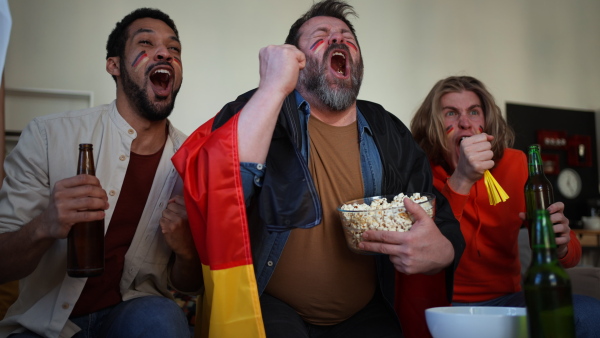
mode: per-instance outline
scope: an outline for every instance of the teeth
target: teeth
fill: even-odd
[[[171,74],[168,70],[164,69],[159,69],[154,72],[155,74],[158,73],[162,73],[170,75]]]
[[[336,56],[340,56],[344,58],[345,60],[345,55],[343,53],[337,52],[335,52],[331,55]]]

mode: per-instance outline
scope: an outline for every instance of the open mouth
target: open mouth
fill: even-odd
[[[150,79],[154,86],[162,88],[163,90],[168,88],[170,83],[171,76],[171,72],[169,70],[165,69],[155,69],[150,75]]]
[[[338,52],[334,52],[331,57],[330,65],[332,70],[337,74],[338,74],[344,77],[347,75],[346,59],[346,55],[344,53]]]
[[[464,136],[459,138],[458,139],[456,142],[456,146],[455,150],[458,156],[460,156],[460,148],[462,141],[469,137],[468,136]]]

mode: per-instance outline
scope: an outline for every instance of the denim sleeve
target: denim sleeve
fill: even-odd
[[[262,187],[265,170],[266,166],[260,163],[242,162],[240,164],[240,170],[242,181],[242,185],[244,193],[244,197],[246,206],[247,206],[251,198],[254,194],[258,186],[258,188]]]

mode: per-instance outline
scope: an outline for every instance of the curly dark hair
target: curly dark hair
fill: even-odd
[[[139,8],[126,15],[121,21],[117,22],[115,27],[109,35],[106,45],[106,59],[116,56],[120,57],[124,56],[125,45],[128,38],[128,27],[136,20],[144,18],[150,18],[160,20],[169,26],[174,32],[177,38],[179,38],[178,31],[174,22],[168,15],[158,9],[150,8]],[[116,82],[116,78],[114,75],[113,78]]]
[[[299,30],[302,25],[313,17],[324,16],[336,18],[344,22],[349,28],[356,39],[358,45],[358,40],[353,26],[347,18],[348,15],[352,15],[358,18],[357,14],[352,6],[343,1],[337,0],[326,0],[313,4],[310,9],[295,22],[291,27],[285,42],[287,44],[291,44],[299,48],[298,43],[300,37]]]

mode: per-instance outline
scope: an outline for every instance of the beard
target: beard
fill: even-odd
[[[300,86],[317,97],[325,106],[334,111],[342,111],[354,104],[358,95],[362,81],[364,67],[362,57],[356,64],[350,55],[348,47],[342,44],[331,44],[325,52],[321,64],[317,59],[311,55],[307,55],[306,65],[304,69],[300,71],[299,78],[299,82]],[[326,79],[329,71],[329,55],[333,49],[342,49],[346,51],[348,56],[351,73],[349,79],[343,79],[335,78],[331,80]]]
[[[128,100],[136,110],[140,116],[150,121],[160,121],[169,117],[174,107],[175,99],[178,93],[179,89],[174,91],[170,100],[166,97],[157,97],[157,102],[152,102],[145,90],[133,81],[124,63],[123,58],[121,58],[122,80],[123,90]],[[146,70],[146,75],[149,73]]]

